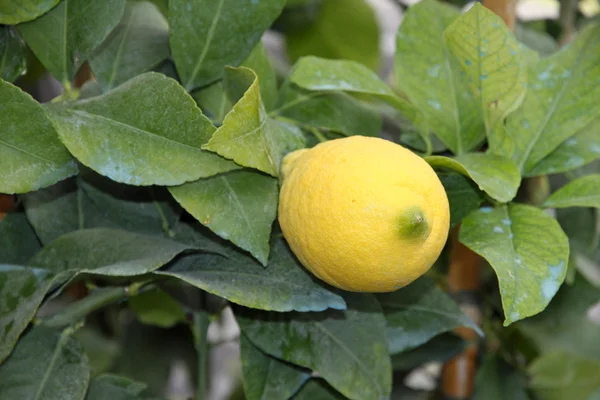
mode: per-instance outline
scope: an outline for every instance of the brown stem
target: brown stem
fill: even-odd
[[[0,222],[4,217],[14,206],[14,199],[12,195],[2,194],[0,194]]]
[[[492,11],[502,18],[511,31],[515,32],[516,22],[516,0],[484,0],[483,3],[484,6]]]

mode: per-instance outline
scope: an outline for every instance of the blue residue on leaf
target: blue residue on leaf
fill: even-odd
[[[480,80],[483,80],[487,79],[487,75],[480,75]]]
[[[434,108],[434,109],[439,110],[441,109],[441,105],[438,101],[431,99],[430,98],[427,102],[427,104]]]
[[[492,207],[482,207],[481,209],[480,207],[480,212],[485,213],[491,213],[493,209]]]
[[[465,59],[465,65],[469,66],[472,65],[471,61],[467,59],[466,61]]]

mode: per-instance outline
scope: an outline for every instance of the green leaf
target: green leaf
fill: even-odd
[[[467,342],[457,335],[450,333],[445,333],[435,337],[423,344],[413,349],[393,355],[392,358],[392,365],[394,370],[408,371],[416,368],[424,364],[434,361],[447,361],[465,350],[467,346]]]
[[[494,199],[503,203],[508,202],[514,198],[520,185],[521,179],[517,166],[512,160],[501,156],[487,153],[469,153],[453,158],[438,156],[433,156],[425,157],[425,159],[433,168],[453,170],[473,180],[478,186],[482,190]]]
[[[259,41],[246,60],[241,65],[253,70],[257,76],[260,88],[261,98],[266,110],[269,111],[274,107],[278,97],[277,78],[263,43]]]
[[[0,364],[11,352],[21,334],[34,316],[52,282],[52,277],[48,271],[40,269],[0,264]]]
[[[95,378],[91,381],[86,400],[128,400],[143,399],[147,397],[140,397],[146,388],[146,384],[133,381],[121,376],[107,374]]]
[[[379,39],[379,28],[374,10],[366,0],[323,0],[319,5],[316,17],[309,25],[289,30],[285,34],[287,55],[292,63],[304,56],[312,55],[325,58],[350,60],[358,62],[377,72],[380,64]]]
[[[94,50],[103,42],[122,17],[126,0],[108,0],[101,2],[91,2],[87,0],[63,0],[49,12],[33,21],[21,24],[18,28],[28,45],[39,60],[54,77],[62,83],[71,81],[79,68],[91,55]]]
[[[263,400],[279,398],[291,398],[298,390],[310,377],[309,372],[293,365],[279,360],[264,353],[260,350],[247,339],[245,335],[241,335],[240,342],[244,390],[247,400]]]
[[[521,59],[519,43],[501,18],[477,2],[472,8],[453,22],[444,33],[444,40],[450,51],[454,56],[471,91],[474,95],[483,113],[486,132],[491,143],[495,142],[497,133],[493,131],[499,126],[506,116],[519,107],[525,95],[527,79],[526,68]]]
[[[77,173],[77,165],[69,153],[60,142],[52,125],[41,106],[28,94],[12,84],[0,80],[0,127],[0,171],[0,193],[26,193],[50,185]]]
[[[168,328],[186,320],[184,312],[180,304],[169,295],[160,289],[144,292],[130,298],[129,303],[130,307],[136,314],[138,319],[145,324]]]
[[[347,398],[336,391],[322,379],[311,379],[302,387],[300,391],[293,399],[296,400],[344,400]]]
[[[40,243],[25,214],[21,212],[14,211],[6,214],[0,221],[0,263],[5,264],[25,265],[37,251],[41,248]]]
[[[558,352],[545,355],[535,360],[529,367],[528,371],[531,376],[530,387],[540,400],[562,400],[567,398],[571,400],[590,400],[597,399],[600,392],[600,375],[597,373],[600,368],[600,361],[562,352]]]
[[[495,271],[498,278],[505,317],[505,325],[538,313],[544,309],[557,292],[565,277],[569,255],[569,246],[568,239],[555,219],[537,208],[520,204],[511,204],[495,208],[483,207],[463,220],[460,231],[459,240],[473,251],[487,260]]]
[[[507,119],[504,142],[497,146],[491,146],[494,151],[500,151],[504,154],[510,154],[526,176],[532,176],[534,168],[547,156],[553,152],[561,143],[584,130],[600,117],[600,109],[597,105],[597,99],[600,95],[600,53],[600,24],[592,24],[580,34],[576,40],[560,52],[542,60],[533,67],[529,74],[529,90],[521,107]],[[567,164],[553,166],[554,172],[561,172],[572,168]]]
[[[448,148],[457,154],[472,150],[484,140],[485,132],[480,103],[474,99],[467,86],[458,73],[459,68],[443,42],[443,32],[460,14],[459,10],[446,4],[433,0],[428,0],[416,4],[408,9],[399,29],[396,42],[396,53],[394,65],[395,83],[425,115],[430,127]]]
[[[309,313],[293,313],[287,314],[259,312],[251,312],[247,310],[238,310],[236,314],[237,320],[244,334],[262,350],[273,356],[313,370],[318,373],[336,389],[351,399],[380,399],[389,397],[391,389],[391,368],[384,334],[385,320],[376,299],[371,294],[350,294],[346,297],[348,311],[335,311],[329,310],[319,314]]]
[[[527,47],[544,56],[552,55],[558,48],[558,44],[552,36],[544,31],[536,30],[520,23],[517,23],[515,29],[515,35],[518,40]]]
[[[476,375],[473,400],[504,400],[508,399],[515,400],[529,400],[530,398],[525,389],[525,381],[514,368],[505,361],[498,355],[492,353],[486,357]]]
[[[477,188],[468,178],[463,175],[455,173],[440,173],[438,176],[446,192],[450,207],[450,226],[451,228],[462,221],[463,218],[480,206],[484,199],[481,193]]]
[[[210,117],[213,122],[218,126],[222,125],[223,120],[229,111],[233,108],[233,104],[228,97],[223,84],[223,81],[219,81],[199,90],[195,91],[191,94],[198,105],[206,115]]]
[[[272,178],[253,171],[242,170],[220,175],[169,189],[174,198],[196,219],[222,238],[229,240],[237,246],[249,252],[265,266],[269,253],[269,238],[272,224],[276,217],[278,198],[278,185],[276,180]]]
[[[600,335],[600,326],[589,317],[589,310],[599,301],[598,289],[593,286],[580,275],[576,275],[573,285],[563,285],[558,293],[544,312],[531,318],[518,322],[516,326],[541,354],[556,352],[566,352],[576,355],[593,358],[600,360],[600,349],[597,345],[597,339]]]
[[[8,1],[3,1],[0,5],[0,24],[12,25],[35,19],[52,9],[61,0],[12,0]]]
[[[281,88],[278,107],[272,113],[298,122],[304,126],[328,130],[346,135],[379,136],[383,120],[377,112],[366,107],[350,96],[342,92],[312,92],[301,89],[286,82]]]
[[[156,274],[175,277],[204,290],[246,307],[276,311],[322,311],[328,308],[345,309],[346,305],[342,297],[321,283],[302,267],[281,236],[272,241],[272,252],[266,269],[248,256],[230,249],[223,251],[226,255],[212,254],[202,254],[183,258],[165,270],[158,271]]]
[[[280,163],[285,154],[296,149],[303,147],[304,143],[299,132],[288,125],[269,118],[261,99],[260,89],[257,76],[251,69],[243,68],[227,68],[227,81],[229,86],[233,86],[236,93],[245,93],[225,118],[222,125],[202,148],[217,153],[226,158],[234,160],[238,164],[246,167],[255,168],[274,176],[278,176]]]
[[[460,309],[458,305],[431,280],[426,278],[421,278],[411,284],[394,292],[377,295],[387,321],[386,333],[390,355],[398,353],[421,345],[440,333],[450,331],[457,327],[463,326],[472,328],[482,335],[483,334],[477,325],[470,320]]]
[[[100,84],[103,91],[107,91],[144,72],[154,67],[169,57],[168,25],[166,20],[155,5],[147,1],[136,1],[127,3],[123,17],[117,27],[112,31],[110,35],[94,53],[90,59],[90,65],[96,79]]]
[[[96,327],[88,325],[78,330],[72,336],[80,342],[88,359],[88,363],[90,367],[92,377],[110,370],[115,360],[121,351],[115,338],[109,337],[103,332],[99,331]]]
[[[574,180],[561,188],[549,197],[544,204],[545,207],[559,208],[574,207],[591,207],[600,208],[600,174],[592,174]]]
[[[268,0],[257,2],[245,2],[241,3],[237,0],[219,0],[207,2],[192,2],[181,0],[170,0],[169,7],[170,43],[174,61],[184,86],[188,91],[215,81],[223,76],[223,68],[227,65],[237,66],[248,56],[263,34],[280,13],[285,3],[285,0]]]
[[[51,400],[55,399],[68,400],[83,400],[87,389],[90,374],[86,357],[79,343],[71,337],[69,331],[59,332],[43,326],[36,326],[19,341],[13,353],[0,367],[0,392],[3,398],[10,399],[28,399]]]
[[[109,276],[133,276],[148,273],[164,265],[181,253],[192,248],[183,244],[159,237],[149,236],[113,229],[98,228],[75,231],[60,237],[44,247],[32,260],[30,264],[47,269],[55,273],[64,272],[69,272],[73,274],[84,273]]]
[[[8,25],[4,27],[0,27],[0,79],[10,82],[14,81],[26,72],[26,67],[25,46],[23,42],[18,36],[14,29]]]
[[[237,168],[234,164],[200,148],[211,136],[215,129],[209,121],[196,106],[192,98],[173,80],[157,73],[149,72],[134,78],[105,95],[78,102],[65,107],[53,107],[49,109],[60,137],[71,153],[80,161],[97,172],[115,181],[135,185],[176,185]]]

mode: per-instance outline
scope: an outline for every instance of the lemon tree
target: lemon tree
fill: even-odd
[[[227,398],[255,400],[427,398],[439,389],[435,383],[418,388],[424,365],[449,362],[476,343],[487,350],[475,374],[474,399],[589,399],[598,398],[600,266],[600,23],[580,17],[573,41],[558,51],[557,28],[540,24],[519,24],[514,35],[498,16],[478,3],[465,11],[460,1],[424,0],[405,9],[392,60],[378,15],[367,0],[317,0],[109,0],[18,0],[0,3],[0,398],[61,400],[214,398],[220,390],[210,382],[227,382]],[[452,273],[471,258],[482,264],[477,291],[452,292]],[[285,42],[273,50],[273,37]]]

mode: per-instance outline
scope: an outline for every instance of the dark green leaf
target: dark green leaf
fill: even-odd
[[[272,224],[276,216],[278,197],[278,187],[276,179],[251,171],[237,171],[198,181],[169,189],[174,198],[195,218],[222,238],[229,240],[244,250],[248,251],[265,266],[269,253],[269,238]]]
[[[159,237],[149,236],[113,229],[98,228],[75,231],[60,237],[44,247],[31,261],[31,265],[42,267],[56,273],[69,271],[73,274],[84,273],[113,276],[129,276],[145,274],[159,268],[170,261],[179,254],[192,248],[179,243]]]
[[[406,371],[411,370],[432,361],[446,361],[465,350],[467,343],[465,340],[454,334],[448,333],[444,333],[433,338],[420,346],[410,350],[396,354],[392,356],[392,365],[394,370],[402,370]]]
[[[92,53],[106,38],[122,17],[126,0],[107,0],[100,2],[85,0],[63,0],[49,12],[36,20],[19,25],[19,30],[31,49],[43,65],[51,72],[54,77],[62,83],[71,82],[80,66],[90,57]]]
[[[512,160],[502,156],[485,153],[469,153],[453,158],[441,156],[431,156],[424,158],[432,167],[452,170],[470,178],[484,191],[491,197],[501,202],[508,202],[514,198],[520,185],[521,179],[517,166]]]
[[[36,234],[29,223],[25,214],[21,212],[14,211],[6,214],[3,219],[0,219],[0,263],[5,264],[26,265],[33,255],[40,250],[41,246]]]
[[[463,175],[455,173],[442,173],[438,175],[443,185],[447,195],[450,206],[450,226],[452,227],[461,222],[463,218],[480,206],[483,201],[483,197],[481,193],[469,179]]]
[[[49,272],[41,269],[7,265],[0,264],[0,364],[11,352],[21,334],[34,316],[37,309],[42,301],[52,282],[52,277]]]
[[[334,390],[331,386],[324,381],[320,379],[311,379],[302,387],[300,391],[292,400],[345,400],[346,398],[338,392]]]
[[[86,400],[134,400],[143,398],[141,395],[146,388],[146,384],[133,381],[123,377],[115,375],[103,375],[95,378],[91,381]]]
[[[3,399],[73,400],[83,400],[87,389],[90,374],[86,357],[79,343],[71,337],[68,330],[61,332],[42,326],[37,326],[29,332],[20,340],[11,356],[0,366],[0,392]]]
[[[368,294],[350,294],[346,297],[348,311],[326,311],[322,313],[292,313],[288,314],[259,312],[250,312],[250,310],[239,310],[236,314],[238,322],[242,330],[256,346],[273,356],[309,368],[318,373],[340,392],[351,399],[383,399],[389,396],[391,389],[391,367],[384,334],[385,320],[375,298]]]
[[[244,306],[260,309],[279,311],[321,311],[328,308],[345,309],[345,303],[342,297],[328,289],[302,267],[282,238],[279,237],[272,242],[272,253],[266,269],[251,258],[240,253],[228,250],[225,256],[214,254],[204,254],[183,258],[167,270],[158,272],[158,274],[176,277],[204,290]]]
[[[241,3],[237,0],[218,0],[207,2],[192,2],[181,0],[170,0],[169,5],[170,45],[177,68],[184,86],[188,91],[215,81],[223,76],[223,68],[227,65],[237,66],[248,56],[263,34],[280,13],[285,3],[285,0],[245,1]]]
[[[26,69],[25,46],[23,42],[12,27],[7,26],[3,27],[0,27],[0,79],[10,82],[12,82],[25,73]]]
[[[56,132],[41,106],[28,94],[12,84],[0,80],[0,127],[0,171],[0,192],[9,194],[29,192],[55,183],[72,175],[77,172],[77,165],[69,153],[61,143],[57,136]]]
[[[91,57],[90,64],[95,77],[105,92],[142,73],[147,71],[169,57],[168,26],[166,19],[152,3],[145,1],[135,1],[127,4],[123,18],[119,24]]]
[[[92,377],[96,376],[102,373],[108,372],[111,368],[116,358],[119,354],[121,350],[114,338],[109,337],[91,324],[80,329],[72,336],[77,339],[81,344],[88,359]]]
[[[486,259],[495,271],[498,278],[505,317],[505,325],[538,313],[544,309],[557,292],[565,277],[569,255],[569,246],[568,239],[556,220],[538,208],[519,204],[511,204],[495,208],[485,207],[474,212],[464,219],[460,231],[460,241],[472,250]]]
[[[136,314],[138,319],[143,323],[149,325],[154,325],[166,328],[176,325],[177,323],[185,321],[185,314],[180,304],[162,290],[156,289],[157,290],[147,291],[134,296],[129,299],[129,304],[131,308]]]
[[[38,18],[41,15],[45,13],[58,4],[59,0],[11,0],[7,1],[3,1],[0,5],[0,24],[12,25]]]
[[[247,400],[261,400],[290,398],[310,377],[309,371],[300,368],[277,359],[264,353],[248,340],[245,335],[241,335],[240,340],[244,390]]]
[[[389,351],[392,355],[421,345],[440,333],[450,331],[457,327],[462,326],[470,327],[482,334],[480,329],[462,312],[456,303],[431,280],[422,277],[408,286],[394,292],[377,295],[387,321],[386,333]]]
[[[211,136],[215,129],[209,121],[196,106],[192,98],[173,80],[157,73],[149,72],[134,78],[109,93],[73,104],[68,108],[54,107],[49,110],[56,124],[59,135],[71,153],[84,164],[101,174],[119,182],[136,185],[176,185],[237,168],[234,164],[200,148]]]
[[[525,390],[525,381],[514,368],[496,354],[490,354],[485,358],[476,375],[475,387],[474,400],[528,400],[530,399]]]
[[[286,34],[286,45],[287,53],[292,63],[304,56],[312,55],[325,58],[350,60],[358,62],[375,71],[379,69],[380,59],[379,29],[375,13],[367,0],[322,0],[316,18],[307,26],[289,30]]]
[[[600,174],[592,174],[576,179],[563,187],[551,195],[544,204],[544,206],[556,208],[577,207],[593,207],[600,208]]]

